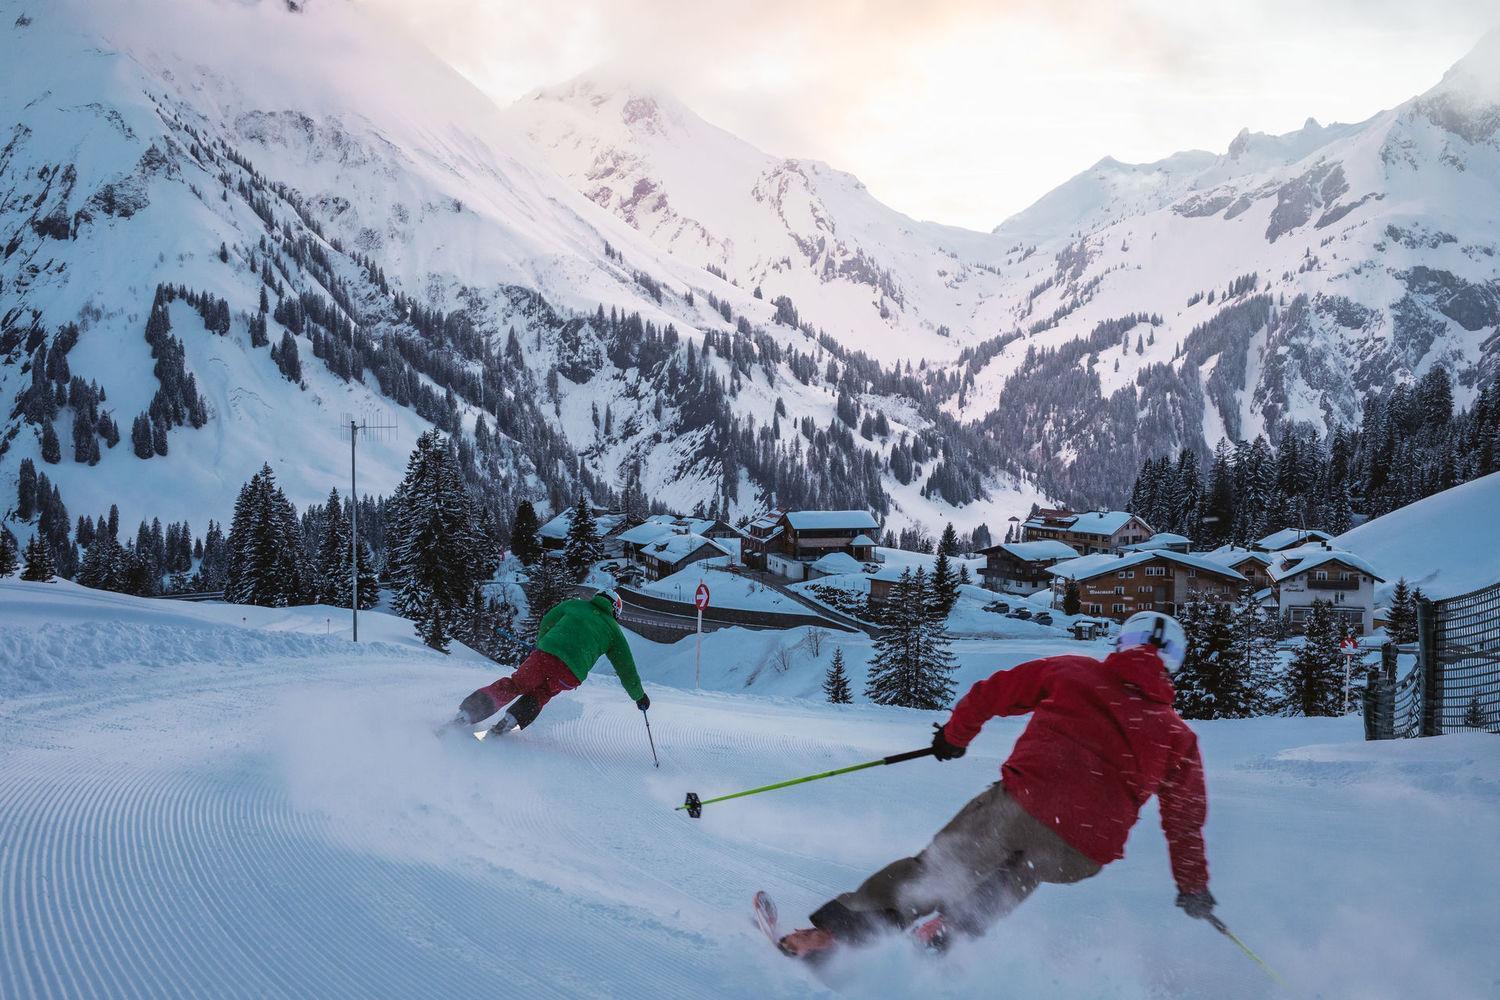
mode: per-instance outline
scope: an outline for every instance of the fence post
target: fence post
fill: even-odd
[[[1381,647],[1381,668],[1369,668],[1364,695],[1365,740],[1385,740],[1394,738],[1394,707],[1396,651],[1393,643],[1387,642]]]
[[[1438,616],[1436,604],[1425,598],[1418,601],[1418,657],[1422,672],[1422,698],[1420,735],[1424,737],[1441,735],[1443,714],[1443,670],[1439,659]]]

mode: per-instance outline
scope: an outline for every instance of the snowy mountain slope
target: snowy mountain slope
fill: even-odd
[[[574,186],[674,255],[790,298],[800,316],[873,354],[894,323],[901,347],[937,361],[949,414],[979,421],[1053,491],[1087,501],[1120,496],[1144,453],[1278,431],[1289,420],[1325,427],[1355,421],[1364,397],[1442,363],[1463,383],[1460,403],[1500,368],[1499,159],[1493,125],[1500,103],[1492,67],[1500,58],[1500,32],[1485,39],[1430,92],[1361,123],[1322,125],[1313,120],[1286,136],[1241,132],[1222,155],[1190,150],[1144,166],[1106,159],[986,235],[908,221],[871,199],[856,180],[820,165],[779,159],[715,128],[673,99],[597,74],[538,91],[507,112]],[[861,253],[904,284],[904,306],[881,321],[846,309],[848,284],[826,261]],[[937,322],[953,334],[937,347],[924,334]],[[923,274],[963,278],[931,292]],[[932,260],[933,248],[962,262],[962,271]]]
[[[1227,942],[1175,910],[1164,843],[1149,805],[1118,864],[1078,886],[1043,888],[981,944],[960,947],[937,965],[898,941],[835,968],[838,993],[769,949],[746,917],[751,893],[770,889],[790,922],[892,858],[915,850],[968,798],[991,781],[1023,722],[994,719],[961,762],[918,761],[707,808],[698,822],[673,809],[689,788],[709,796],[926,744],[933,713],[664,688],[647,645],[639,646],[662,769],[652,770],[639,715],[607,671],[553,703],[526,733],[498,745],[432,740],[429,726],[493,671],[458,647],[447,658],[394,641],[354,648],[318,633],[317,609],[185,608],[69,587],[0,582],[0,642],[66,668],[47,690],[15,688],[16,660],[0,655],[0,990],[6,995],[458,996],[489,988],[535,997],[703,997],[823,996],[977,996],[1003,981],[1021,995],[1099,998],[1277,997],[1277,987]],[[1197,724],[1212,800],[1206,834],[1219,913],[1301,993],[1333,997],[1488,996],[1499,970],[1490,932],[1500,918],[1492,896],[1472,890],[1500,878],[1487,835],[1500,820],[1499,742],[1481,735],[1363,744],[1356,719],[1270,719]],[[711,682],[732,664],[704,661]],[[88,648],[94,665],[81,669],[71,654]]]
[[[731,466],[730,419],[766,421],[779,400],[785,421],[833,419],[828,352],[794,324],[773,322],[774,305],[663,251],[561,180],[493,106],[448,67],[347,5],[175,0],[48,5],[9,0],[0,9],[0,40],[12,81],[0,99],[6,139],[0,159],[0,321],[0,398],[10,410],[0,462],[0,495],[12,495],[20,459],[37,460],[77,512],[121,503],[124,518],[225,516],[237,485],[268,459],[297,503],[320,497],[345,475],[336,424],[346,412],[396,418],[397,434],[369,447],[363,489],[390,491],[414,436],[429,425],[476,435],[475,474],[503,490],[497,520],[522,489],[553,506],[577,489],[617,489],[635,469],[652,496],[686,510],[702,503],[745,514],[769,503],[770,474]],[[208,416],[204,426],[169,424],[156,465],[178,488],[132,492],[139,460],[128,453],[129,426],[174,379],[156,374],[141,332],[160,285],[223,303],[223,328],[172,305],[171,325]],[[840,486],[831,466],[823,474],[852,501],[895,512],[894,526],[945,513],[946,503],[888,498],[901,485],[880,471]],[[111,414],[127,445],[103,449],[97,465],[73,463],[72,426],[82,412]],[[957,514],[959,521],[997,523],[1031,503],[1015,477],[992,462],[983,468],[999,499]],[[70,322],[80,329],[48,402],[31,367]],[[282,376],[269,354],[287,335],[299,345],[303,385]],[[895,406],[892,432],[936,434],[933,415]],[[41,463],[49,421],[60,439],[61,464]],[[481,414],[492,433],[487,455],[476,434]],[[93,395],[79,403],[68,376],[80,378]],[[697,384],[710,371],[727,392]]]
[[[1500,90],[1493,67],[1500,58],[1500,31],[1486,38],[1429,92],[1357,125],[1309,126],[1283,137],[1242,135],[1212,164],[1195,157],[1139,168],[1111,167],[1070,184],[999,229],[1046,229],[1028,278],[1036,289],[1025,333],[980,367],[964,405],[982,413],[1005,442],[1030,451],[1030,467],[1045,466],[1045,482],[1096,495],[1125,470],[1109,466],[1118,455],[1247,437],[1297,421],[1321,428],[1353,422],[1366,395],[1445,364],[1459,381],[1461,405],[1500,368],[1500,134]],[[1118,194],[1138,180],[1145,192]]]
[[[1411,587],[1420,587],[1428,597],[1436,599],[1461,595],[1500,582],[1500,528],[1495,515],[1500,509],[1500,474],[1492,474],[1426,498],[1354,528],[1337,538],[1337,546],[1367,558],[1386,580],[1377,590],[1377,599],[1384,600],[1398,579],[1404,577]]]
[[[637,88],[607,75],[594,75],[536,91],[511,106],[506,116],[526,132],[557,170],[593,201],[611,211],[678,258],[720,271],[745,288],[761,288],[767,301],[787,295],[804,319],[850,346],[885,361],[952,358],[964,346],[1004,325],[1003,282],[991,267],[1006,256],[1000,239],[909,218],[876,201],[857,178],[816,161],[775,157],[708,123],[670,96]]]

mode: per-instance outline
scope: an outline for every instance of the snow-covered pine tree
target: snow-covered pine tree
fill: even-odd
[[[308,603],[317,595],[311,568],[306,563],[296,511],[281,489],[276,485],[273,470],[266,464],[242,488],[236,502],[231,529],[226,544],[225,597],[229,602],[274,607]]]
[[[1264,685],[1250,656],[1253,648],[1241,642],[1234,608],[1222,603],[1193,600],[1181,609],[1178,616],[1188,637],[1188,646],[1184,662],[1173,678],[1177,709],[1184,718],[1195,719],[1245,718],[1260,714]]]
[[[583,582],[594,564],[602,558],[602,547],[598,536],[596,522],[586,495],[580,494],[578,500],[573,509],[573,514],[565,540],[564,561],[574,584]]]
[[[523,628],[523,636],[534,642],[542,618],[557,605],[571,596],[574,583],[562,559],[542,557],[530,569],[528,582],[525,588],[529,609]]]
[[[484,528],[480,507],[468,491],[451,444],[435,429],[420,436],[408,462],[407,472],[392,501],[393,519],[389,561],[397,589],[395,607],[400,614],[417,622],[422,639],[434,648],[446,650],[448,631],[458,610],[467,602],[473,589],[495,569],[496,551]]]
[[[334,488],[330,493],[324,509],[322,538],[316,556],[316,574],[320,603],[343,608],[350,607],[350,526],[343,510],[343,503]],[[359,543],[359,608],[363,610],[373,608],[378,601],[378,581],[373,569],[373,558],[365,541],[361,539]]]
[[[929,588],[932,604],[931,613],[935,618],[946,619],[958,598],[958,581],[953,571],[948,554],[940,543]]]
[[[957,583],[961,586],[968,586],[972,585],[973,580],[971,572],[968,565],[965,563],[961,564],[957,579]]]
[[[24,557],[24,566],[21,573],[20,579],[24,581],[37,582],[50,582],[57,572],[50,548],[39,532],[33,534],[26,547]]]
[[[1252,587],[1241,587],[1237,600],[1231,611],[1236,647],[1244,672],[1244,681],[1240,688],[1242,700],[1238,706],[1244,718],[1265,715],[1275,710],[1281,685],[1280,664],[1277,647],[1278,618],[1264,608],[1256,598]]]
[[[1479,696],[1475,695],[1471,699],[1466,710],[1463,722],[1465,728],[1475,731],[1487,731],[1489,724],[1489,718],[1480,702]]]
[[[875,703],[927,709],[944,708],[951,699],[954,687],[950,675],[954,666],[944,625],[933,614],[934,602],[929,582],[922,568],[914,574],[907,568],[898,580],[875,640],[876,655],[872,661],[866,693]]]
[[[1336,716],[1342,712],[1342,668],[1339,662],[1341,643],[1344,637],[1339,621],[1325,602],[1317,601],[1312,606],[1306,625],[1303,644],[1294,655],[1288,668],[1286,688],[1291,713],[1309,716]]]
[[[8,577],[16,572],[19,560],[18,543],[14,535],[4,526],[0,524],[0,578]]]
[[[60,442],[50,418],[43,425],[41,448],[40,454],[43,461],[49,464],[58,464],[61,460]]]
[[[1066,583],[1063,598],[1063,610],[1065,614],[1072,616],[1079,615],[1081,608],[1081,599],[1079,587],[1075,579],[1069,578]]]
[[[823,691],[829,703],[836,704],[852,704],[852,694],[846,671],[841,648],[836,648],[822,686]]]
[[[1405,579],[1401,576],[1396,583],[1391,594],[1387,632],[1392,642],[1400,644],[1409,644],[1417,641],[1418,634],[1417,617],[1417,609],[1414,597]]]
[[[540,525],[532,503],[524,498],[517,506],[511,534],[511,549],[519,560],[526,566],[531,566],[541,557],[542,549],[538,534]]]
[[[945,554],[951,558],[958,555],[958,538],[953,523],[948,521],[941,535],[937,545],[937,552],[941,555]]]

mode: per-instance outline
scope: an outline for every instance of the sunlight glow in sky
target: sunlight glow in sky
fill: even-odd
[[[501,104],[604,64],[672,92],[704,117],[774,154],[818,158],[860,177],[877,197],[909,215],[986,230],[1107,154],[1127,162],[1151,161],[1190,147],[1222,152],[1239,130],[1290,132],[1308,119],[1356,122],[1428,89],[1500,19],[1494,0],[1215,0],[1171,3],[1164,0],[757,0],[576,0],[548,5],[523,0],[354,0],[396,18]]]

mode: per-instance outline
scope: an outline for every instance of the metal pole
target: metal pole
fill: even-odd
[[[643,711],[642,713],[645,724],[654,764],[655,768],[659,768],[659,759],[655,750],[654,743],[649,722],[649,713]]]
[[[356,472],[356,441],[358,428],[355,420],[351,419],[350,424],[351,447],[351,609],[353,642],[358,642],[358,626],[357,615],[358,593],[357,539],[357,518],[358,514]]]
[[[699,800],[695,793],[688,793],[688,801],[681,806],[675,807],[674,811],[687,810],[694,819],[699,817],[702,806],[780,789],[879,766],[899,763],[932,755],[933,749],[928,747],[833,770],[750,789],[705,800]]]
[[[702,609],[698,607],[696,617],[695,671],[695,690],[701,689],[701,647],[702,625]]]

